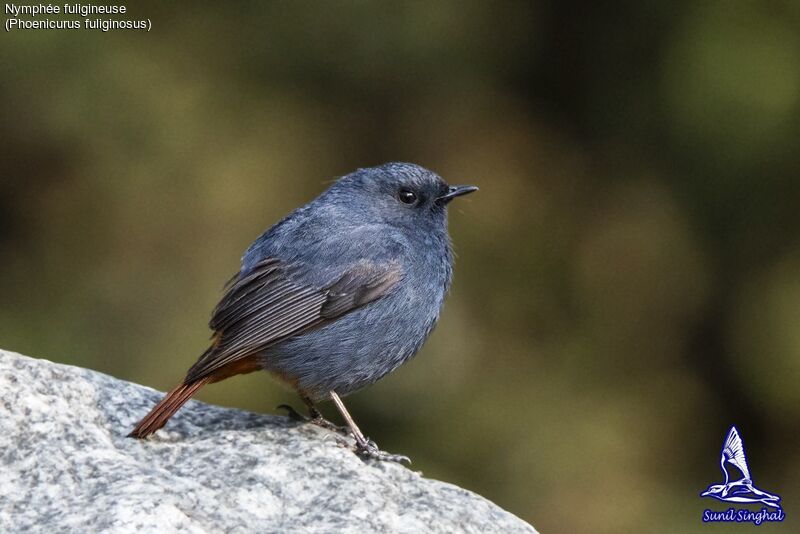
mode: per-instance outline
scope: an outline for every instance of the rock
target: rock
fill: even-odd
[[[136,422],[160,399],[162,393],[89,370],[47,362],[0,350],[0,532],[61,531],[90,532],[455,532],[536,532],[531,526],[479,496],[452,485],[428,479],[401,465],[363,460],[337,444],[328,431],[281,416],[265,416],[191,401],[153,439],[140,441],[124,437]]]

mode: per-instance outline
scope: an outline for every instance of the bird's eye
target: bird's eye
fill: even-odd
[[[398,195],[401,202],[405,204],[412,205],[417,201],[417,195],[412,191],[405,188],[400,190]]]

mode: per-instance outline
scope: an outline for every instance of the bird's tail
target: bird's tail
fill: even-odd
[[[202,387],[211,381],[211,377],[205,377],[190,383],[183,383],[172,390],[138,423],[128,436],[140,439],[145,438],[164,426],[171,417]]]

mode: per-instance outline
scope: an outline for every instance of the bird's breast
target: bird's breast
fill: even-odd
[[[429,256],[403,260],[403,276],[386,295],[321,327],[287,340],[269,349],[263,356],[263,365],[277,374],[294,378],[299,389],[311,398],[322,399],[331,391],[346,395],[374,382],[392,371],[415,355],[436,324],[450,280],[449,262],[446,257],[439,259]]]

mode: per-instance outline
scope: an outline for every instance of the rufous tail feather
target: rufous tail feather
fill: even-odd
[[[184,383],[171,390],[136,426],[128,436],[140,439],[145,438],[164,426],[171,417],[202,387],[211,381],[212,377],[206,377],[188,384]]]

